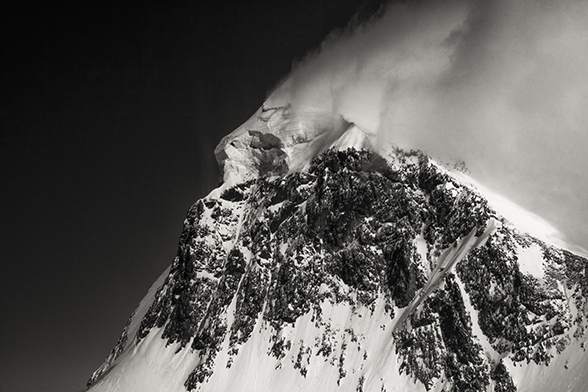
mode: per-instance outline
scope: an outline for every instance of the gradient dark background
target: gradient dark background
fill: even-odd
[[[335,28],[343,28],[359,8],[371,13],[377,2],[326,0],[285,2],[209,2],[205,5],[160,6],[144,5],[135,7],[88,5],[6,8],[1,15],[0,153],[2,201],[1,229],[2,263],[0,342],[0,392],[82,391],[88,378],[110,352],[127,320],[152,283],[173,260],[186,210],[218,184],[218,169],[212,152],[218,141],[252,115],[279,80],[289,74],[293,61],[300,60]]]

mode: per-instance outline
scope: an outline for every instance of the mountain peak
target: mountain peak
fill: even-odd
[[[215,152],[226,182],[207,197],[195,203],[186,216],[177,255],[134,312],[110,355],[89,381],[91,392],[152,391],[189,392],[326,390],[331,391],[481,391],[558,390],[583,391],[587,381],[585,347],[588,342],[588,260],[533,237],[508,222],[466,178],[451,174],[422,152],[395,148],[384,157],[370,149],[369,135],[340,116],[320,110],[266,105],[242,126],[221,141]]]
[[[359,149],[373,149],[368,135],[356,125],[345,120],[342,116],[323,110],[289,105],[274,107],[263,105],[250,119],[220,141],[215,150],[215,155],[223,177],[224,188],[259,177],[281,176],[290,173],[306,170],[314,157],[330,148],[345,149],[352,147]]]

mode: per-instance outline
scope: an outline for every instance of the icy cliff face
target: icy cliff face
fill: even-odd
[[[239,183],[258,178],[278,176],[308,169],[313,157],[330,148],[341,149],[352,147],[359,149],[372,147],[367,134],[352,123],[348,122],[339,115],[317,109],[293,107],[289,105],[276,107],[264,105],[246,122],[230,134],[223,138],[215,150],[215,155],[223,176],[224,189]]]
[[[89,380],[90,391],[389,391],[513,391],[560,390],[583,391],[588,381],[584,351],[588,287],[587,260],[521,232],[491,208],[483,196],[419,152],[394,150],[384,157],[368,150],[369,140],[361,130],[337,116],[310,110],[263,107],[245,124],[224,139],[215,150],[226,184],[195,204],[187,214],[177,256],[135,311],[111,355]]]

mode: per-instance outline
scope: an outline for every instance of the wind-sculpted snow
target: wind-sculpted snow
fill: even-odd
[[[422,153],[397,150],[385,157],[370,151],[351,148],[343,151],[330,149],[316,155],[306,171],[277,170],[270,177],[259,173],[195,204],[187,214],[177,254],[168,275],[147,304],[134,333],[122,339],[107,364],[92,379],[91,391],[268,391],[321,390],[364,391],[513,391],[533,386],[525,371],[533,365],[565,382],[561,376],[584,368],[588,362],[581,353],[586,336],[587,260],[518,232],[496,213],[475,190],[457,181]],[[275,139],[246,131],[262,149],[282,148]],[[519,256],[539,266],[533,275],[519,268]],[[571,390],[583,390],[582,378],[571,382]]]
[[[292,172],[307,170],[312,158],[331,147],[341,149],[352,147],[358,148],[370,148],[371,144],[366,133],[342,117],[331,112],[309,108],[286,106],[274,107],[264,105],[246,122],[230,134],[223,138],[215,150],[215,155],[222,173],[225,188],[260,177],[280,176]]]

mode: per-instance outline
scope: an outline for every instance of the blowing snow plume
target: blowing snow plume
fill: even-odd
[[[420,149],[442,160],[463,159],[477,180],[549,220],[566,234],[571,241],[588,248],[588,227],[584,224],[588,217],[588,179],[584,173],[587,162],[588,134],[588,3],[583,1],[420,1],[389,4],[378,16],[364,24],[325,41],[320,50],[296,66],[291,74],[272,94],[269,101],[333,111],[375,134],[380,145],[391,143],[400,147]]]

